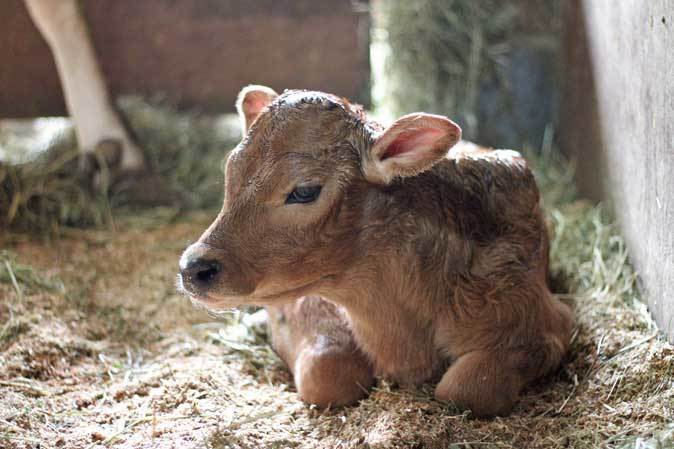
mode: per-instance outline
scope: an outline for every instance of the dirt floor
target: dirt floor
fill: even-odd
[[[320,411],[300,403],[286,369],[265,343],[264,329],[247,312],[213,318],[176,293],[174,285],[177,262],[181,250],[199,235],[211,218],[207,213],[194,213],[170,224],[150,225],[138,219],[116,222],[116,231],[68,231],[65,237],[45,243],[17,235],[6,237],[0,246],[11,249],[0,257],[0,299],[0,448],[281,448],[290,447],[455,448],[502,447],[525,448],[629,447],[640,448],[674,447],[674,349],[660,338],[642,304],[600,299],[601,295],[571,298],[580,319],[569,361],[557,374],[528,389],[511,417],[477,421],[432,398],[432,385],[406,390],[381,380],[368,399],[353,407]]]

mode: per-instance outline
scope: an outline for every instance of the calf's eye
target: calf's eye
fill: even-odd
[[[318,197],[321,191],[322,186],[318,185],[308,186],[298,186],[287,196],[285,204],[302,204],[314,202]]]

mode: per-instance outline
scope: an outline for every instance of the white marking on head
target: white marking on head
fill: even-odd
[[[512,163],[517,159],[521,159],[522,155],[518,152],[513,150],[507,149],[498,149],[493,152],[493,154],[497,159]]]

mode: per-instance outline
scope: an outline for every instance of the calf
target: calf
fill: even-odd
[[[215,221],[180,258],[180,285],[192,300],[214,310],[243,305],[266,305],[270,316],[273,346],[292,371],[300,396],[309,403],[344,405],[363,397],[377,375],[408,385],[437,380],[436,397],[469,409],[477,416],[508,414],[525,384],[556,369],[567,349],[573,324],[572,311],[551,295],[546,282],[548,267],[548,240],[536,183],[524,160],[515,151],[485,150],[460,140],[461,128],[445,117],[420,113],[406,115],[385,129],[345,100],[322,92],[288,91],[280,95],[263,86],[249,86],[240,93],[238,104],[245,138],[230,154],[226,165],[224,206]]]

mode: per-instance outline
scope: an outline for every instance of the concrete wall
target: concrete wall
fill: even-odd
[[[305,88],[326,90],[369,105],[369,17],[367,0],[254,0],[87,0],[82,2],[99,59],[113,94],[164,95],[181,106],[212,112],[232,111],[236,94],[246,83],[266,84],[280,91],[286,88]],[[0,117],[26,117],[46,115],[65,115],[65,108],[55,67],[48,47],[32,23],[22,0],[0,0]]]
[[[563,150],[578,159],[578,174],[581,191],[597,199],[610,199],[614,206],[628,244],[633,262],[639,273],[643,290],[656,321],[674,342],[674,2],[670,0],[570,0],[567,4],[564,48],[566,79],[562,96],[564,102],[561,117],[561,142]]]

